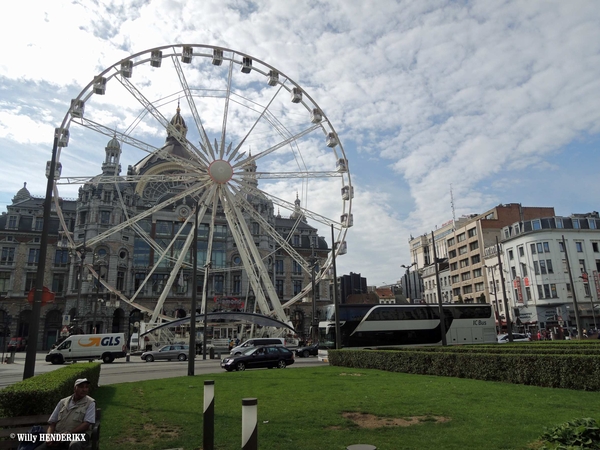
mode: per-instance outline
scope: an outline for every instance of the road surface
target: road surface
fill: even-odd
[[[129,363],[125,358],[117,359],[112,364],[102,364],[99,385],[106,385],[138,381],[186,376],[188,372],[188,362],[170,361],[157,361],[150,363],[141,360],[139,356],[131,356]],[[0,364],[0,389],[22,380],[25,360],[25,352],[16,352],[14,364]],[[198,375],[223,372],[220,366],[220,359],[203,360],[201,355],[196,357],[193,374]],[[36,358],[35,375],[44,373],[64,367],[64,365],[55,365],[45,362],[46,353],[38,353]],[[295,362],[290,368],[317,366],[329,364],[318,360],[316,357],[302,358],[296,357]],[[79,362],[75,364],[85,364],[88,362]]]

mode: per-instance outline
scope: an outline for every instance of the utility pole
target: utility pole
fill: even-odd
[[[194,233],[192,247],[192,258],[193,266],[192,275],[193,279],[192,286],[191,309],[190,328],[190,338],[188,362],[188,376],[195,376],[196,337],[196,319],[197,297],[197,245],[198,223],[198,215],[199,205],[197,200],[196,205],[194,225],[193,231]],[[206,320],[205,323],[205,331],[203,341],[203,348],[205,348],[206,342],[205,335],[206,337]]]
[[[576,322],[578,333],[578,339],[581,340],[583,339],[583,334],[576,296],[576,291],[573,279],[570,263],[567,246],[565,240],[564,235],[562,235],[562,242],[563,248],[565,255],[567,268],[569,276],[573,298],[573,304]]]
[[[46,195],[44,202],[44,208],[42,230],[40,245],[36,278],[36,282],[29,333],[29,339],[26,351],[26,356],[23,374],[23,379],[29,378],[34,376],[39,331],[39,325],[41,313],[43,288],[50,222],[52,192],[54,185],[58,144],[62,131],[60,128],[55,128],[51,159],[49,167]]]
[[[77,289],[77,293],[75,313],[75,317],[72,318],[72,321],[75,325],[75,334],[77,334],[77,330],[79,327],[78,323],[78,319],[80,314],[80,305],[82,289],[83,280],[84,272],[84,268],[86,253],[86,240],[87,230],[84,229],[84,236],[83,245],[81,250],[78,285]]]
[[[336,246],[334,235],[334,228],[332,223],[331,225],[332,247],[333,276],[333,296],[335,315],[335,348],[339,350],[341,347],[340,325],[339,308],[339,302],[337,288],[336,256],[335,252]]]
[[[312,249],[311,260],[311,277],[312,299],[312,328],[311,333],[312,343],[315,344],[318,340],[318,322],[316,306],[316,295],[315,276],[315,272],[317,264],[317,258],[316,258],[314,245],[315,244],[311,245]]]
[[[504,275],[501,257],[501,253],[500,246],[498,241],[498,237],[496,235],[496,246],[498,262],[499,269],[502,287],[503,297],[503,301],[505,312],[505,318],[507,326],[507,330],[509,342],[513,342],[512,326],[506,290]]]
[[[443,307],[441,292],[441,288],[439,279],[438,262],[436,249],[435,242],[434,232],[432,230],[431,234],[433,251],[433,256],[435,268],[435,273],[437,290],[438,304],[439,307],[440,325],[442,346],[446,346],[447,344],[445,318]]]
[[[497,295],[497,289],[495,277],[493,277],[494,294],[495,302],[495,312],[496,318],[498,325],[498,329],[497,333],[501,335],[501,321],[500,317],[499,310]],[[493,266],[493,271],[495,271],[496,266]]]

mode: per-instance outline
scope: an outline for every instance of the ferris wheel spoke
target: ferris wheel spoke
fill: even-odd
[[[173,204],[189,195],[191,195],[202,190],[206,185],[200,185],[180,193],[171,197],[159,204],[141,212],[137,215],[128,219],[123,222],[104,232],[99,234],[88,241],[89,246],[93,246],[101,242],[114,234],[135,224],[145,218],[150,216],[156,212],[161,210],[168,206]]]
[[[171,289],[182,266],[183,262],[193,240],[194,233],[190,232],[184,242],[177,259],[173,265],[166,283],[160,295],[153,313],[150,320],[150,324],[155,324],[162,309],[165,301]],[[184,227],[182,226],[169,245],[159,257],[158,264],[165,258],[170,251]],[[191,214],[183,224],[188,224],[192,217]]]
[[[315,124],[304,130],[294,135],[289,137],[281,142],[255,155],[242,160],[234,165],[234,169],[236,169],[250,163],[255,162],[260,159],[295,141],[319,128],[320,128],[320,124]]]
[[[229,109],[229,104],[231,93],[231,88],[233,68],[233,61],[230,61],[228,73],[226,94],[225,97],[223,116],[222,124],[221,137],[221,144],[219,150],[219,158],[223,160],[225,148],[225,144],[227,125],[227,121]]]
[[[209,226],[209,232],[207,250],[206,254],[205,267],[211,268],[212,264],[212,254],[215,226],[215,222],[219,196],[220,194],[220,186],[214,184],[212,191],[212,195],[210,196],[211,210],[211,216]],[[206,310],[208,300],[207,295],[208,277],[205,276],[204,279],[201,309],[201,313],[204,314]],[[207,199],[206,204],[210,203]]]
[[[268,192],[253,187],[251,184],[244,180],[238,180],[239,184],[245,188],[251,190],[255,190],[269,199],[276,205],[288,210],[293,211],[297,208],[294,204],[268,193]],[[342,228],[341,222],[328,218],[320,214],[303,207],[299,207],[300,212],[306,217],[328,226],[334,225],[334,228]]]
[[[235,207],[235,201],[231,192],[223,188],[223,204],[226,205],[226,217],[230,226],[236,237],[236,242],[240,251],[240,255],[247,269],[254,272],[254,279],[253,288],[258,288],[257,298],[262,311],[266,314],[272,306],[275,316],[280,320],[285,321],[286,317],[270,277],[258,250],[254,244],[254,240],[252,235],[243,216],[241,209]],[[266,294],[271,301],[271,306],[270,308],[264,296]],[[261,284],[264,289],[264,293]]]
[[[291,256],[295,261],[299,263],[306,273],[310,273],[310,267],[306,260],[296,251],[294,247],[289,244],[287,240],[282,237],[255,209],[244,197],[244,196],[240,190],[233,197],[235,204],[238,205],[263,227],[261,228],[266,231],[276,242],[279,246]]]
[[[272,103],[277,97],[284,85],[280,85],[267,104],[260,113],[255,121],[246,134],[235,148],[230,154],[228,160],[230,162],[236,157],[239,151],[246,140],[250,136],[252,132],[260,121],[264,117]]]
[[[183,136],[181,132],[174,127],[156,108],[127,78],[121,77],[115,77],[131,94],[143,107],[147,109],[150,113],[168,132],[172,136],[192,155],[196,156],[202,162],[201,152]]]
[[[176,56],[172,56],[172,60],[175,67],[189,107],[198,131],[202,140],[202,148],[211,155],[213,160],[215,159],[214,151],[211,145],[192,96],[191,92],[180,63]],[[210,164],[204,153],[200,152],[199,155],[206,164]]]
[[[343,178],[342,174],[338,172],[334,171],[296,171],[292,172],[253,172],[253,176],[257,179],[299,179],[306,178],[304,179],[319,178]],[[237,174],[242,174],[242,172],[238,172]]]

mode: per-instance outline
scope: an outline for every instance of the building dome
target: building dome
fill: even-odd
[[[119,149],[120,151],[120,144],[116,137],[113,137],[108,143],[106,147],[106,149]]]
[[[179,102],[177,108],[176,113],[171,120],[170,123],[176,130],[180,132],[183,138],[185,138],[187,133],[188,128],[187,127],[183,118],[180,113],[180,112]],[[168,137],[172,136],[170,131],[168,131],[168,132]]]
[[[17,193],[12,199],[13,203],[16,203],[21,201],[30,199],[31,197],[30,193],[26,187],[27,182],[24,182],[24,186]]]

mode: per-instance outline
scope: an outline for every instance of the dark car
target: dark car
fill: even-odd
[[[295,349],[295,352],[296,356],[304,357],[313,356],[317,356],[319,347],[318,343],[306,346]]]
[[[221,367],[228,371],[236,370],[241,371],[252,368],[272,368],[276,367],[282,369],[294,363],[294,355],[291,351],[284,347],[278,346],[263,346],[254,348],[247,350],[240,355],[230,356],[223,359],[221,363]]]

